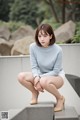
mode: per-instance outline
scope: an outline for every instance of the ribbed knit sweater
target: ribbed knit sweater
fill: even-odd
[[[62,52],[62,48],[58,45],[55,43],[53,45],[46,47],[48,48],[43,47],[39,47],[36,43],[32,43],[30,46],[30,59],[32,71],[32,73],[34,77],[37,76],[58,76],[60,74],[65,74],[63,68],[62,61],[62,57],[63,53]]]

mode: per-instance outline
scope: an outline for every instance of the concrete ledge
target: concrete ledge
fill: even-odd
[[[55,120],[79,120],[78,115],[74,107],[70,107],[66,106],[64,110],[60,112],[55,112]]]
[[[55,112],[55,114],[53,110],[54,104],[53,102],[42,102],[40,103],[39,103],[35,105],[27,105],[26,108],[25,108],[21,110],[22,109],[13,110],[9,110],[9,120],[79,120],[79,117],[74,107],[72,107],[66,106],[64,110],[59,112]]]
[[[53,113],[54,115],[53,110],[54,104],[51,102],[46,102],[42,103],[42,102],[35,105],[29,105],[17,114],[15,115],[11,118],[11,117],[10,115],[10,120],[53,120]]]

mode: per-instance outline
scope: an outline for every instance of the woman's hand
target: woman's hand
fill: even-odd
[[[35,87],[38,82],[39,82],[40,78],[41,77],[37,76],[34,78],[34,85]]]
[[[40,82],[38,82],[35,87],[35,89],[41,92],[44,92],[42,86],[41,88]]]
[[[38,77],[35,77],[34,82],[34,86],[37,91],[44,92],[42,87],[41,86],[39,80],[40,82],[40,77],[36,76]]]

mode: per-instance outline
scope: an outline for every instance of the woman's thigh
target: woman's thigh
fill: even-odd
[[[32,72],[21,72],[20,74],[23,78],[24,79],[27,81],[29,81],[33,83],[34,78],[33,77]]]
[[[45,84],[54,84],[57,89],[59,89],[61,86],[62,88],[62,86],[64,83],[64,81],[62,77],[58,76],[57,77],[55,76],[45,76],[47,77],[43,77],[42,80],[44,80]]]

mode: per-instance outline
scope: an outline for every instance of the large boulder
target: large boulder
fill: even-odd
[[[76,26],[74,22],[73,21],[69,21],[67,22],[59,27],[59,28],[54,31],[54,32],[56,39],[57,42],[66,42],[72,38],[73,38],[73,37],[75,33],[75,28]]]
[[[8,41],[10,39],[11,33],[8,27],[6,26],[0,26],[0,38],[2,38]]]
[[[3,56],[10,56],[11,54],[11,50],[13,45],[12,41],[10,42],[9,40],[9,42],[1,38],[0,39],[0,55]]]
[[[30,35],[34,35],[34,31],[32,27],[28,25],[26,26],[22,26],[14,32],[12,34],[10,39],[13,40],[18,40]]]
[[[11,55],[28,55],[29,53],[29,46],[33,41],[34,43],[34,37],[32,36],[27,36],[27,37],[20,39],[15,42],[13,47],[11,51]]]

